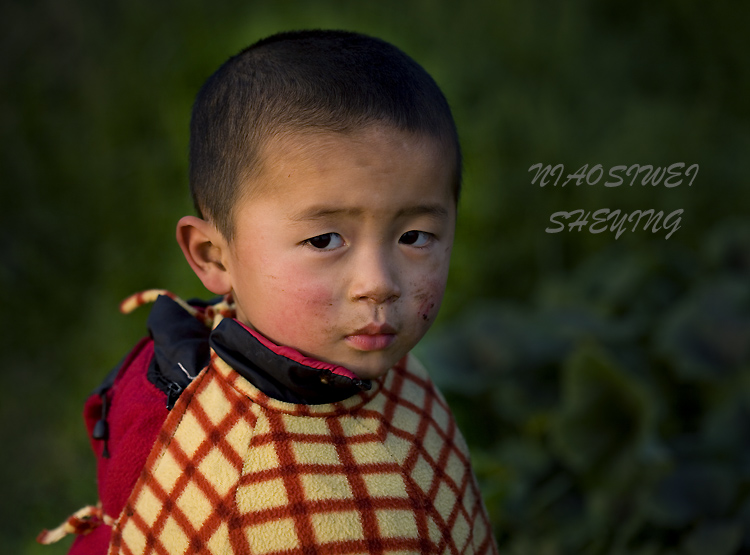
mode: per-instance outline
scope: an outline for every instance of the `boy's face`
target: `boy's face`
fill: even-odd
[[[234,214],[235,236],[221,258],[229,275],[237,309],[237,318],[278,344],[292,347],[310,357],[346,367],[363,379],[378,378],[413,348],[434,321],[444,292],[454,234],[456,208],[453,187],[453,157],[434,140],[385,127],[373,127],[347,134],[292,134],[276,139],[264,150],[263,169],[249,198],[239,201]]]

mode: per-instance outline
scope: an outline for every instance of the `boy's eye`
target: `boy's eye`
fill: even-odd
[[[416,247],[423,247],[427,245],[432,237],[429,233],[421,231],[412,230],[408,231],[401,236],[399,240],[400,243]]]
[[[338,233],[326,233],[306,240],[303,242],[317,249],[324,250],[331,250],[343,245],[343,239]]]

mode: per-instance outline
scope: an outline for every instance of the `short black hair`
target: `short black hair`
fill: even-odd
[[[280,133],[300,131],[349,132],[374,124],[384,124],[398,129],[434,137],[455,154],[455,196],[457,201],[461,182],[462,160],[456,127],[448,103],[437,84],[423,68],[401,50],[383,40],[348,31],[309,30],[278,33],[259,41],[229,59],[208,79],[199,92],[193,107],[190,135],[190,185],[192,197],[198,214],[209,219],[228,241],[233,237],[233,209],[238,197],[240,185],[258,173],[261,167],[260,151],[271,137]]]

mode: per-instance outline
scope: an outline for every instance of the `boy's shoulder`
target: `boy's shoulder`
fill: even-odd
[[[428,371],[423,363],[410,351],[397,366],[392,369],[386,377],[385,382],[399,398],[399,403],[404,405],[418,407],[440,417],[440,421],[453,420],[453,416],[445,399],[437,386],[432,380]]]

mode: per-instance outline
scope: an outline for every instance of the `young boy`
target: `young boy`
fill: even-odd
[[[175,553],[297,554],[310,553],[497,553],[489,522],[471,469],[467,449],[448,408],[421,366],[408,354],[432,324],[443,296],[453,238],[461,172],[459,141],[447,102],[430,76],[403,52],[380,40],[348,32],[306,31],[279,34],[258,42],[226,62],[202,87],[192,112],[190,156],[191,190],[199,216],[186,216],[177,223],[177,240],[190,266],[209,290],[220,297],[212,303],[187,303],[167,292],[145,292],[125,301],[124,312],[155,299],[148,323],[150,336],[139,344],[87,402],[85,414],[98,462],[99,505],[80,510],[57,530],[41,534],[46,544],[71,531],[79,534],[70,553],[150,554]]]

